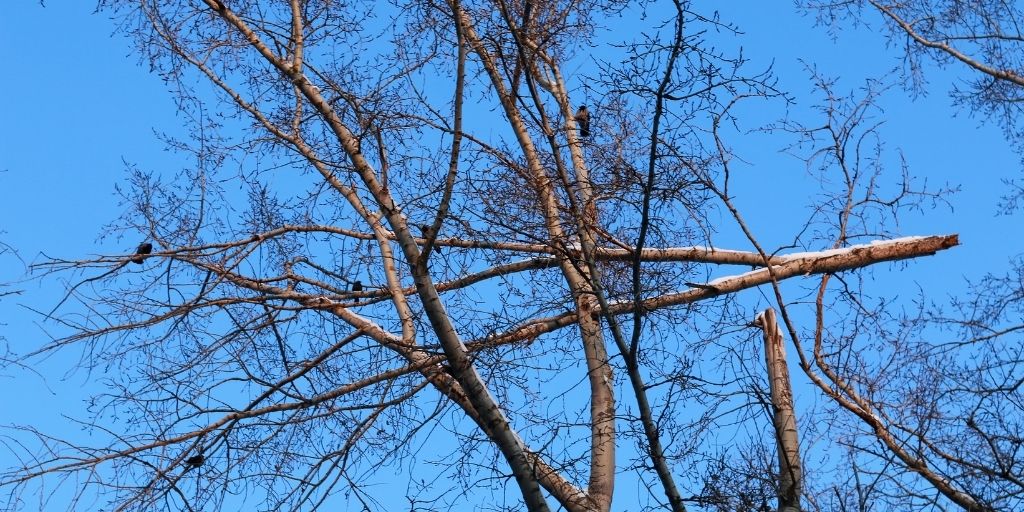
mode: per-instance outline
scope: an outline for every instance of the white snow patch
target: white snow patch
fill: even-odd
[[[777,256],[785,261],[789,261],[799,259],[827,257],[852,251],[857,249],[889,245],[894,245],[929,238],[924,236],[910,236],[885,240],[876,240],[868,243],[855,245],[841,248],[818,251],[790,253],[788,254]]]
[[[743,273],[720,277],[708,282],[705,286],[714,287],[724,282],[758,274],[767,273],[767,268],[760,268],[754,270]]]
[[[909,236],[894,239],[873,241],[865,244],[860,244],[842,248],[817,251],[800,252],[780,255],[774,257],[782,260],[775,266],[793,261],[804,259],[818,259],[851,252],[858,249],[871,247],[873,246],[894,245],[929,238],[924,236]],[[711,287],[715,287],[725,282],[765,272],[768,270],[764,268],[760,268],[741,274],[737,274],[720,277],[706,283],[705,286]]]

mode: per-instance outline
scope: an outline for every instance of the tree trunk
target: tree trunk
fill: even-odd
[[[796,512],[800,510],[799,502],[802,486],[802,475],[796,417],[793,406],[792,389],[785,355],[784,340],[781,330],[778,326],[774,309],[769,308],[756,317],[754,323],[764,331],[764,350],[769,381],[775,434],[779,463],[779,512]]]

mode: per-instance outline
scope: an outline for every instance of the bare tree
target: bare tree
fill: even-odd
[[[36,272],[76,277],[53,317],[68,334],[24,356],[25,362],[77,344],[93,356],[82,365],[113,368],[92,426],[107,442],[89,447],[66,442],[28,426],[14,427],[7,448],[17,460],[0,478],[15,507],[26,494],[52,492],[40,480],[72,485],[75,504],[99,493],[118,510],[231,508],[233,494],[243,492],[269,510],[314,509],[340,501],[368,510],[385,509],[397,486],[382,492],[371,484],[377,467],[401,464],[410,510],[463,508],[485,492],[503,497],[486,505],[495,510],[607,511],[627,474],[646,489],[640,509],[762,510],[770,503],[820,510],[849,507],[1011,508],[1021,503],[1015,452],[1019,411],[999,416],[1010,381],[965,383],[945,366],[962,347],[934,348],[895,334],[893,308],[871,306],[868,266],[935,254],[958,245],[957,235],[902,237],[892,227],[903,211],[943,199],[888,168],[872,108],[874,90],[850,100],[819,78],[820,118],[766,127],[789,136],[825,185],[810,219],[794,221],[792,245],[765,248],[736,205],[732,192],[736,106],[750,102],[787,104],[769,72],[714,47],[706,31],[729,33],[735,28],[678,0],[638,40],[612,47],[595,32],[610,16],[647,6],[622,1],[544,2],[525,0],[375,2],[208,0],[192,2],[102,2],[156,72],[166,79],[192,123],[194,140],[171,142],[197,164],[170,178],[135,168],[124,194],[133,211],[110,230],[143,238],[121,254],[86,260],[50,260]],[[827,404],[801,415],[802,439],[812,438],[845,457],[832,468],[796,467],[795,435],[776,440],[765,370],[750,323],[756,300],[743,302],[741,292],[760,288],[778,310],[783,329],[770,329],[792,345],[802,381]],[[981,413],[964,418],[948,394],[970,394]],[[589,107],[589,136],[582,135],[575,113]],[[598,43],[623,52],[609,57],[586,55]],[[598,69],[590,76],[568,76],[582,61]],[[744,241],[741,250],[720,247],[718,238]]]
[[[947,68],[963,68],[966,72],[964,82],[952,84],[950,94],[954,103],[1002,126],[1007,140],[1019,151],[1024,151],[1024,129],[1021,103],[1024,98],[1024,36],[1020,24],[1024,11],[1016,2],[945,0],[917,0],[906,2],[886,2],[877,0],[828,2],[812,0],[799,2],[807,9],[818,14],[819,20],[839,32],[846,22],[880,25],[886,29],[890,43],[902,50],[904,58],[903,74],[907,85],[917,93],[927,93],[929,64]],[[1006,180],[1008,191],[1003,206],[1005,212],[1015,211],[1024,197],[1024,186],[1017,180]]]
[[[920,398],[899,421],[902,429],[919,438],[931,438],[917,443],[920,453],[946,466],[945,477],[959,482],[982,500],[973,509],[1008,509],[1017,502],[1007,499],[1020,493],[1022,480],[1012,475],[1021,462],[1017,454],[1023,446],[1020,393],[1024,376],[1020,371],[1021,312],[1024,308],[1024,262],[1018,254],[1009,259],[1009,270],[1002,274],[992,271],[974,282],[969,292],[945,305],[922,302],[916,312],[898,317],[899,326],[885,337],[910,358],[907,370],[928,381],[911,387]],[[923,93],[928,89],[930,66],[963,70],[963,80],[952,85],[950,95],[954,104],[1002,127],[1008,143],[1019,153],[1024,152],[1021,103],[1024,86],[1024,35],[1021,31],[1022,7],[1013,2],[943,0],[933,1],[887,2],[871,0],[864,2],[800,2],[837,33],[848,24],[864,23],[884,27],[891,43],[903,52],[904,79],[914,92]],[[1007,192],[998,208],[999,214],[1018,215],[1024,191],[1019,179],[1004,178]],[[920,331],[933,329],[954,340],[943,343],[922,342]]]

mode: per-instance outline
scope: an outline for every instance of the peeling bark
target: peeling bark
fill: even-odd
[[[779,465],[778,468],[779,512],[798,512],[800,508],[800,496],[803,484],[796,416],[794,409],[791,383],[786,360],[783,334],[777,322],[775,311],[770,307],[756,317],[754,324],[763,330],[764,350],[769,381],[773,420]]]

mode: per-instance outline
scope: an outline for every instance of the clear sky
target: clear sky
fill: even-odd
[[[7,4],[0,19],[0,61],[5,65],[0,86],[0,240],[17,249],[21,259],[0,255],[0,281],[17,281],[22,295],[0,299],[0,333],[11,351],[23,353],[44,343],[55,328],[33,310],[46,312],[59,300],[60,282],[70,276],[26,281],[25,266],[47,256],[72,259],[131,251],[142,235],[100,240],[103,227],[123,211],[114,187],[126,179],[126,163],[173,174],[183,163],[182,158],[166,151],[156,132],[179,133],[183,122],[162,82],[133,53],[126,39],[114,33],[114,23],[87,1],[50,1],[44,9],[38,2],[18,1]],[[902,151],[914,175],[928,178],[929,183],[961,185],[963,192],[953,197],[953,207],[906,216],[900,235],[961,234],[962,247],[916,262],[892,284],[913,293],[914,280],[935,294],[960,291],[964,276],[976,277],[987,271],[1000,272],[1009,256],[1024,252],[1019,217],[997,217],[995,204],[1002,190],[1000,179],[1018,175],[1020,165],[997,127],[952,107],[946,92],[959,74],[935,71],[931,78],[931,94],[912,100],[907,92],[894,88],[884,97],[885,123],[881,128],[892,152]],[[824,74],[840,77],[840,91],[856,90],[868,76],[884,76],[900,62],[870,27],[849,31],[836,41],[779,2],[722,2],[723,18],[735,21],[746,32],[740,41],[755,66],[773,63],[781,85],[798,99],[791,113],[798,114],[810,106],[810,86],[802,59],[815,63]],[[771,226],[802,221],[806,215],[804,191],[809,177],[801,161],[780,153],[774,139],[753,134],[733,142],[744,152],[746,163],[737,164],[743,175],[737,186],[737,200],[756,229],[777,245],[785,242]],[[57,435],[78,431],[61,416],[82,417],[86,407],[81,389],[100,375],[66,374],[79,354],[69,352],[40,363],[37,375],[9,368],[0,370],[0,403],[5,404],[0,424],[29,423]],[[0,451],[0,466],[9,466],[5,452]]]
[[[0,228],[0,239],[17,249],[22,261],[6,256],[0,262],[0,281],[25,279],[25,265],[41,260],[41,254],[75,259],[126,250],[138,244],[137,239],[99,241],[102,227],[123,211],[113,187],[125,177],[125,161],[160,167],[174,160],[153,132],[178,130],[174,104],[158,77],[146,73],[121,36],[111,36],[113,25],[109,19],[94,14],[90,2],[50,2],[44,9],[36,2],[17,2],[6,6],[7,13],[0,18],[0,59],[9,66],[0,83]],[[73,391],[88,378],[82,374],[64,381],[64,373],[76,354],[67,354],[44,371],[46,379],[23,375],[13,381],[8,372],[0,373],[0,382],[18,385],[0,385],[4,402],[24,405],[16,416],[5,415],[3,422],[40,418],[56,419],[59,413],[83,408],[70,397],[81,395]],[[25,294],[0,304],[0,331],[13,351],[22,353],[48,339],[47,331],[54,328],[26,308],[49,311],[59,293],[56,279],[16,284]]]

